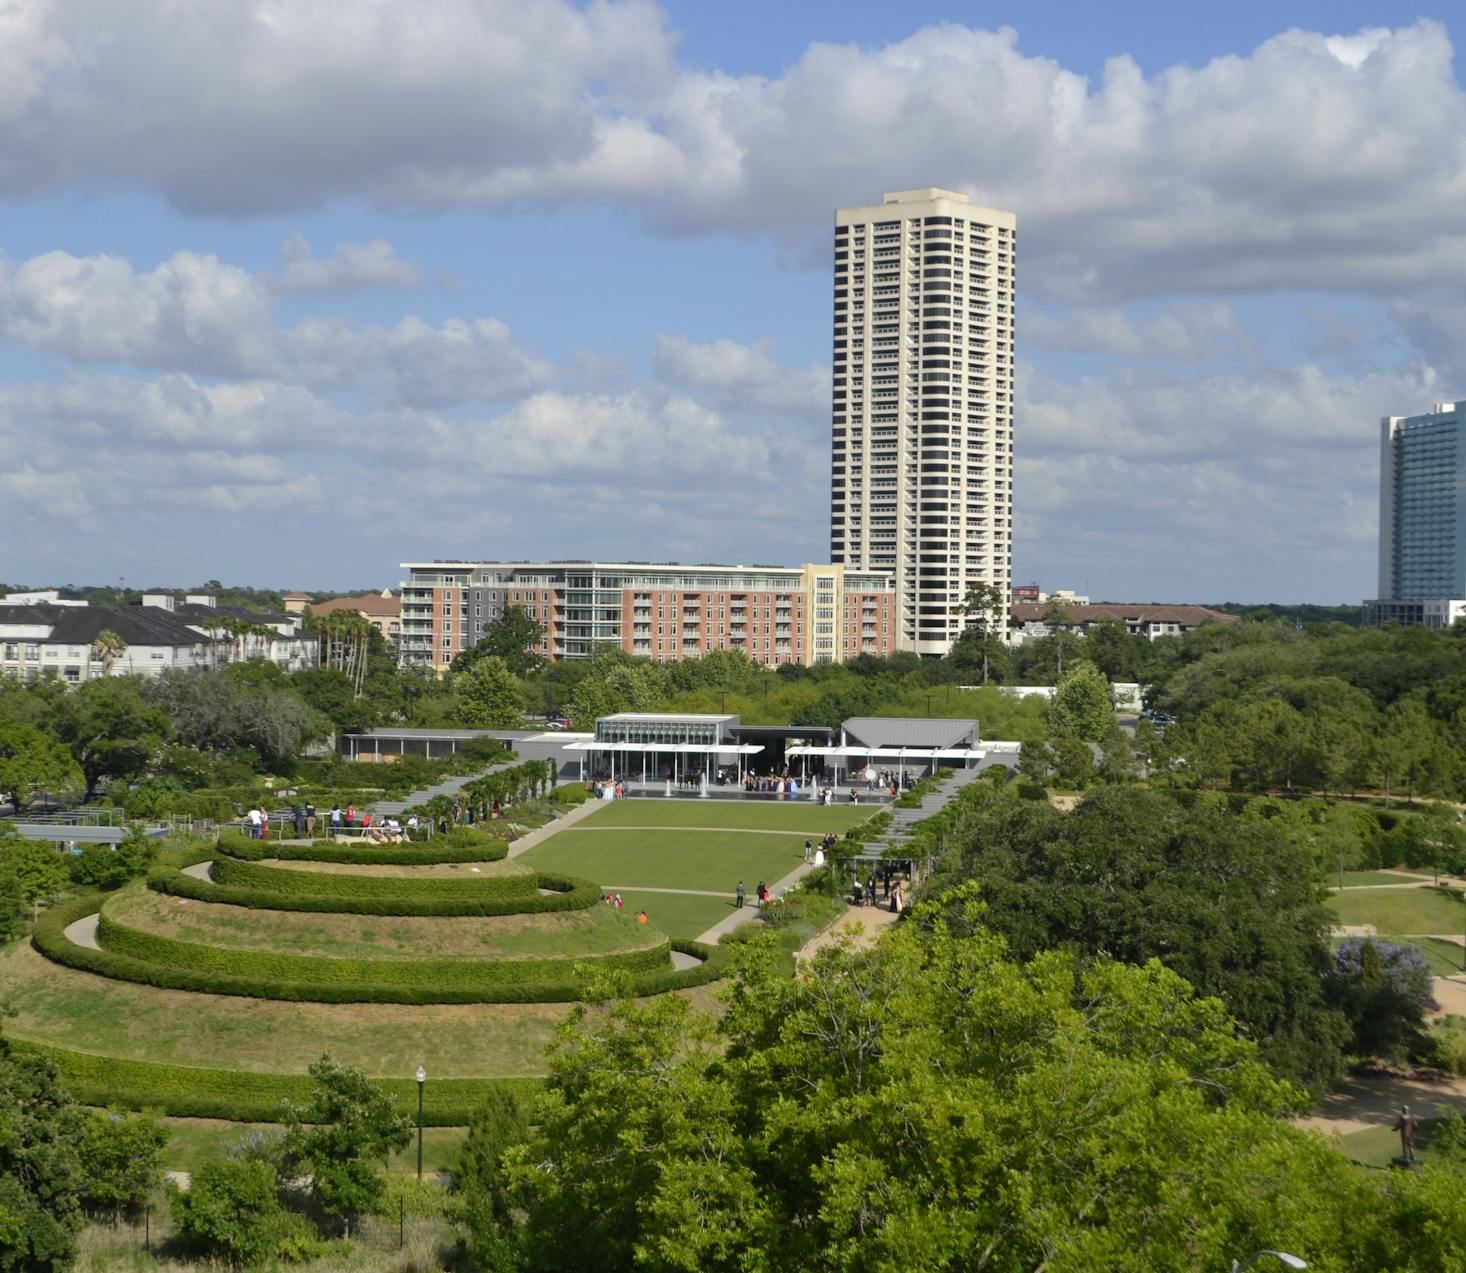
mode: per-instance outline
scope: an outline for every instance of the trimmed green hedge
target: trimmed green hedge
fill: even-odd
[[[156,1110],[168,1116],[210,1118],[241,1122],[269,1122],[281,1119],[283,1101],[305,1104],[311,1099],[313,1084],[309,1076],[251,1072],[185,1066],[101,1056],[8,1037],[17,1050],[47,1055],[58,1067],[71,1096],[88,1105]],[[424,1087],[424,1124],[431,1126],[462,1126],[470,1123],[476,1110],[496,1090],[506,1090],[526,1102],[541,1090],[542,1079],[527,1077],[487,1079],[429,1079]],[[391,1094],[400,1112],[415,1119],[418,1093],[414,1078],[372,1080]]]
[[[360,898],[313,894],[297,894],[238,886],[229,886],[183,874],[177,865],[158,866],[148,876],[148,886],[157,892],[207,902],[235,905],[253,909],[324,913],[344,913],[381,916],[495,916],[546,913],[586,909],[597,904],[602,894],[596,883],[544,871],[524,877],[532,882],[530,888],[552,890],[548,893],[532,892],[516,896],[487,896],[431,899],[394,897]],[[196,860],[210,861],[210,853],[194,855]],[[290,874],[319,878],[308,873],[294,872]]]
[[[460,836],[452,833],[422,842],[392,844],[318,839],[307,845],[252,840],[243,834],[225,833],[218,836],[218,849],[221,854],[240,860],[255,862],[266,859],[360,865],[369,864],[414,865],[497,861],[507,857],[508,843],[496,837],[483,835]]]
[[[214,860],[211,875],[216,884],[253,889],[288,898],[296,894],[347,899],[386,899],[402,903],[445,900],[466,901],[535,895],[536,874],[455,878],[420,878],[297,871],[221,856]]]
[[[508,985],[541,985],[575,981],[577,964],[636,973],[659,971],[667,966],[671,945],[666,941],[646,949],[560,959],[477,959],[469,958],[385,959],[339,959],[225,948],[175,939],[131,927],[109,918],[104,903],[97,938],[104,951],[130,957],[150,964],[169,965],[206,974],[216,973],[229,980],[246,979],[263,984],[295,983],[318,986],[362,987],[376,990],[407,989],[437,992],[473,991]]]
[[[53,962],[110,978],[163,988],[254,998],[317,1002],[460,1003],[526,1002],[570,1002],[584,998],[585,986],[581,978],[543,984],[509,983],[471,987],[453,986],[419,987],[278,980],[235,972],[159,963],[111,949],[96,950],[74,944],[63,935],[66,926],[94,912],[99,902],[94,895],[68,901],[47,911],[33,928],[33,946]],[[669,948],[701,957],[705,961],[694,969],[633,972],[628,979],[629,992],[642,997],[701,984],[725,974],[727,952],[674,938]],[[585,973],[595,972],[608,956],[579,961]]]

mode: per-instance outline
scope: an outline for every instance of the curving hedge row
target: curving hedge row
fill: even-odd
[[[218,838],[218,852],[232,858],[247,861],[267,859],[359,865],[370,864],[413,865],[498,861],[507,855],[508,843],[496,837],[476,834],[439,836],[429,841],[398,844],[375,844],[354,841],[346,842],[330,839],[318,839],[307,845],[252,840],[239,833],[223,833]]]
[[[536,894],[536,875],[529,872],[516,875],[451,878],[420,878],[300,871],[221,856],[213,861],[212,880],[221,885],[253,889],[288,898],[298,894],[349,899],[387,899],[404,903],[445,900],[472,901],[487,898],[525,897]]]
[[[600,902],[600,888],[590,881],[543,871],[525,877],[531,889],[551,890],[506,896],[484,895],[446,898],[362,897],[299,893],[224,884],[183,874],[178,865],[159,865],[148,876],[148,886],[157,892],[201,901],[234,905],[255,909],[326,913],[345,913],[380,916],[473,916],[486,917],[559,912],[586,909]],[[295,877],[323,878],[310,873],[280,871]],[[210,861],[210,854],[206,852],[194,860]]]
[[[163,988],[253,998],[314,1002],[451,1003],[570,1002],[585,998],[587,980],[612,956],[603,956],[571,964],[571,978],[542,984],[506,983],[476,986],[413,986],[296,981],[236,971],[157,962],[113,949],[96,950],[71,943],[63,932],[69,924],[94,912],[99,902],[93,895],[54,906],[42,916],[33,929],[32,943],[39,952],[56,963],[115,979]],[[633,972],[627,978],[628,990],[639,998],[702,984],[725,975],[729,952],[674,938],[668,946],[704,960],[693,969]]]
[[[278,1122],[284,1101],[302,1104],[311,1100],[313,1084],[308,1075],[264,1073],[176,1065],[96,1055],[6,1036],[16,1050],[46,1055],[56,1064],[71,1095],[86,1105],[154,1110],[168,1116],[211,1118],[242,1122]],[[494,1091],[506,1091],[528,1103],[542,1090],[542,1079],[527,1077],[488,1079],[430,1079],[424,1087],[424,1123],[429,1126],[461,1126],[470,1123],[476,1110]],[[417,1084],[412,1078],[372,1080],[390,1094],[403,1114],[416,1118]]]
[[[168,965],[266,985],[293,983],[387,990],[398,989],[438,992],[468,992],[512,985],[570,984],[577,980],[576,965],[637,974],[666,968],[671,948],[668,940],[644,949],[601,954],[578,959],[484,959],[462,958],[388,959],[335,959],[261,951],[230,949],[176,939],[132,927],[110,918],[103,904],[97,938],[104,951],[159,965]]]

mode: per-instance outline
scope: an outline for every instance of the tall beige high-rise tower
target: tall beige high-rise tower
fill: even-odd
[[[976,205],[965,195],[936,188],[885,194],[880,205],[840,209],[835,216],[831,536],[831,561],[858,568],[891,572],[897,585],[897,647],[936,657],[946,653],[963,626],[960,608],[972,582],[996,583],[1007,599],[1011,585],[1013,376],[1016,216]]]

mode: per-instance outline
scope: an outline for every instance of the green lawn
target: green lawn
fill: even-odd
[[[486,917],[381,916],[264,910],[190,900],[156,893],[139,884],[129,886],[105,901],[106,917],[133,929],[220,948],[336,958],[385,960],[454,957],[485,959],[560,958],[597,955],[642,949],[659,939],[631,919],[600,906],[578,911]]]
[[[1448,894],[1428,886],[1416,889],[1384,888],[1350,890],[1331,894],[1327,903],[1343,925],[1374,925],[1379,934],[1449,934],[1461,932],[1466,921],[1466,906]]]
[[[779,830],[817,836],[830,832],[839,834],[879,812],[883,806],[865,804],[854,808],[844,804],[825,808],[808,801],[771,801],[707,799],[661,799],[653,797],[602,802],[605,806],[576,825],[580,827],[665,827]]]
[[[1412,878],[1422,880],[1431,880],[1431,876],[1414,873],[1406,874],[1367,870],[1365,871],[1345,871],[1342,876],[1345,887],[1376,885],[1406,884],[1411,882]],[[1330,887],[1336,886],[1339,878],[1338,873],[1331,873],[1328,878]]]
[[[619,890],[626,904],[626,913],[634,917],[637,911],[643,908],[647,911],[649,922],[662,932],[674,937],[695,938],[729,914],[734,905],[732,891],[725,897],[714,897],[629,890]]]
[[[760,878],[771,886],[803,862],[802,838],[795,836],[748,834],[732,831],[663,830],[583,830],[578,825],[557,834],[518,859],[541,870],[566,872],[610,886],[684,888],[732,893],[740,878],[750,892]]]
[[[1401,1152],[1400,1133],[1387,1126],[1379,1126],[1340,1135],[1340,1147],[1346,1156],[1366,1166],[1380,1168],[1389,1168],[1392,1158]],[[1439,1119],[1421,1116],[1416,1139],[1416,1156],[1425,1161],[1430,1161],[1430,1142],[1439,1123]]]
[[[408,1077],[425,1059],[432,1072],[446,1078],[536,1075],[544,1073],[543,1047],[573,1004],[425,1005],[291,1003],[167,990],[112,980],[54,965],[22,942],[0,951],[0,985],[15,1014],[3,1022],[6,1035],[91,1053],[176,1064],[300,1074],[325,1051],[375,1077]]]

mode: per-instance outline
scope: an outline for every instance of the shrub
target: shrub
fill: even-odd
[[[220,834],[217,845],[219,853],[238,860],[256,862],[266,859],[359,865],[365,864],[418,865],[496,861],[507,856],[508,844],[498,837],[462,829],[422,841],[403,844],[376,844],[319,839],[306,846],[252,840],[242,834],[231,832]]]
[[[545,984],[574,981],[577,962],[635,973],[657,970],[668,962],[670,946],[666,941],[647,949],[604,954],[580,959],[339,959],[227,948],[186,941],[128,927],[109,918],[104,906],[97,936],[103,950],[147,963],[217,975],[228,982],[246,981],[262,985],[281,984],[349,989],[359,987],[377,1002],[391,1001],[381,997],[396,989],[449,993],[482,990],[497,986]],[[412,1002],[432,1002],[414,995]]]
[[[55,1065],[68,1092],[83,1104],[131,1109],[155,1109],[168,1116],[222,1119],[239,1122],[274,1122],[282,1117],[284,1101],[308,1102],[313,1088],[309,1076],[182,1066],[82,1053],[28,1042],[12,1041],[13,1050],[47,1056]],[[532,1100],[543,1084],[536,1078],[501,1078],[497,1079],[434,1079],[424,1087],[426,1126],[463,1126],[471,1121],[474,1111],[496,1091],[509,1091],[522,1101]],[[416,1118],[418,1089],[414,1079],[375,1079],[393,1098],[401,1113]],[[240,1157],[268,1158],[268,1154],[235,1154]]]
[[[454,878],[416,878],[296,871],[222,856],[215,860],[211,876],[219,885],[245,887],[289,897],[297,893],[320,897],[337,897],[345,899],[386,899],[401,903],[417,901],[452,900],[474,901],[482,899],[532,895],[536,889],[535,874]]]
[[[573,806],[583,804],[588,798],[588,794],[583,784],[578,782],[570,782],[555,787],[550,796],[550,800],[558,804]]]
[[[265,1163],[218,1159],[206,1163],[192,1175],[191,1188],[174,1196],[173,1213],[180,1233],[211,1255],[223,1256],[232,1263],[261,1261],[274,1254],[285,1231],[284,1213],[278,1200],[275,1168]]]
[[[669,948],[693,954],[704,962],[684,972],[663,964],[664,970],[639,969],[624,956],[604,956],[582,961],[558,961],[566,970],[558,981],[489,983],[476,985],[393,985],[287,980],[260,975],[254,966],[231,962],[229,968],[248,968],[249,972],[196,967],[191,958],[198,951],[214,949],[162,938],[153,939],[189,949],[188,961],[180,964],[154,962],[112,949],[97,950],[72,943],[65,936],[64,927],[92,912],[96,898],[79,898],[51,909],[37,923],[32,940],[38,951],[55,962],[115,979],[165,988],[255,998],[318,1002],[430,1003],[567,1002],[584,998],[588,978],[603,967],[618,968],[626,975],[629,992],[642,997],[697,985],[722,977],[727,969],[716,949],[673,938]],[[265,955],[265,959],[301,958]],[[256,952],[233,952],[243,957]]]
[[[521,895],[446,898],[352,897],[286,893],[273,890],[224,885],[184,874],[172,865],[159,867],[149,877],[148,886],[156,891],[180,897],[265,910],[393,916],[498,916],[588,909],[600,900],[600,888],[589,881],[543,872],[529,878],[534,889],[549,892],[527,892]]]

